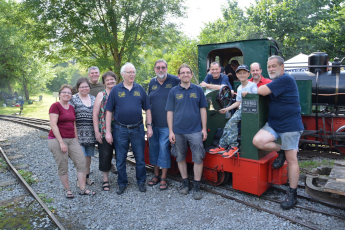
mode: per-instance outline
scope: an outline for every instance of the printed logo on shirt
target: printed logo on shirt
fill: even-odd
[[[165,88],[172,88],[172,84],[167,84]]]
[[[182,99],[183,98],[183,94],[176,94],[176,98],[178,99]]]
[[[125,97],[126,93],[125,95],[125,92],[118,92],[118,96],[121,97]]]
[[[139,96],[140,98],[140,92],[138,91],[134,91],[134,96]]]
[[[157,89],[157,85],[153,85],[151,88],[152,92],[153,91]]]
[[[190,98],[197,98],[197,97],[196,93],[190,93]]]

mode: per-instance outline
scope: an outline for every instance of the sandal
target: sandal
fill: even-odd
[[[84,190],[80,190],[79,193],[79,195],[88,195],[92,196],[96,194],[96,193],[90,190],[88,190],[85,188]]]
[[[68,199],[73,199],[74,197],[74,196],[71,190],[72,189],[68,189],[66,190],[65,191],[65,197]],[[70,192],[72,193],[68,193],[69,192]]]
[[[148,183],[149,186],[153,186],[160,182],[160,179],[162,179],[158,176],[154,175],[153,177]],[[153,180],[156,179],[158,180]]]
[[[108,181],[102,183],[102,187],[103,191],[109,191],[110,189],[110,185]],[[109,185],[104,185],[107,184]]]
[[[166,190],[168,188],[167,179],[163,178],[161,178],[161,182],[164,181],[165,181],[165,184],[160,183],[159,189],[162,190]]]

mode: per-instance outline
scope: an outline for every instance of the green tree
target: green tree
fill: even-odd
[[[81,62],[91,65],[96,65],[103,69],[112,70],[119,75],[121,65],[128,61],[134,62],[143,50],[143,46],[159,45],[159,40],[164,34],[164,29],[168,17],[179,17],[183,15],[182,8],[182,4],[185,0],[114,0],[104,1],[90,0],[86,1],[68,0],[63,1],[45,0],[25,0],[26,6],[30,9],[42,26],[36,29],[44,32],[47,37],[63,45],[67,52],[74,51]]]

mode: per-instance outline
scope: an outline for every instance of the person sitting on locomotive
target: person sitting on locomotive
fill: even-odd
[[[263,96],[270,95],[268,121],[265,125],[253,138],[253,144],[259,149],[270,151],[277,151],[279,155],[272,164],[272,167],[276,169],[282,167],[286,158],[288,165],[288,175],[290,186],[285,200],[281,204],[282,209],[291,209],[297,202],[297,187],[299,179],[299,168],[297,156],[299,140],[304,128],[301,116],[301,109],[299,101],[299,94],[296,82],[293,77],[284,73],[284,60],[282,57],[273,55],[268,59],[267,68],[270,78],[274,80],[267,85],[261,86],[258,90],[258,94]],[[282,145],[276,144],[275,142],[280,136]]]
[[[215,90],[219,90],[224,86],[228,86],[231,90],[232,94],[234,93],[231,85],[229,82],[228,77],[224,74],[221,73],[221,68],[219,63],[217,62],[212,62],[210,66],[210,70],[211,74],[208,74],[205,78],[200,84],[201,87],[205,87],[208,89]]]
[[[259,63],[255,62],[250,65],[250,72],[252,76],[252,78],[248,80],[248,81],[252,82],[256,84],[258,88],[263,85],[265,85],[271,82],[272,80],[265,78],[261,75],[262,73],[261,65]]]
[[[231,87],[235,86],[233,84],[233,82],[239,79],[236,77],[236,73],[235,72],[237,69],[239,65],[239,62],[236,60],[232,60],[229,64],[225,66],[225,73],[228,77],[228,79],[230,83],[233,86]]]
[[[218,111],[223,114],[239,106],[239,109],[238,109],[227,123],[224,129],[223,134],[220,140],[218,148],[209,149],[211,154],[223,154],[223,158],[231,158],[234,154],[238,152],[238,144],[239,144],[237,140],[238,136],[238,125],[241,119],[241,111],[242,113],[241,105],[242,97],[245,97],[248,93],[257,94],[257,87],[255,83],[247,81],[250,75],[249,69],[247,65],[241,65],[236,69],[236,74],[241,83],[237,90],[236,102],[229,106]],[[229,150],[226,149],[230,146]]]

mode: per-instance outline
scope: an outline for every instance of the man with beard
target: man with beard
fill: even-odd
[[[148,125],[152,125],[153,133],[152,137],[149,140],[149,150],[150,162],[154,167],[154,176],[148,183],[149,187],[155,185],[160,182],[159,188],[164,191],[168,186],[166,181],[167,177],[167,172],[171,165],[170,149],[169,134],[169,130],[167,122],[167,112],[165,108],[168,95],[171,89],[179,84],[180,81],[178,77],[167,73],[168,69],[166,60],[160,59],[155,62],[154,70],[156,74],[156,77],[152,78],[149,84],[148,96],[150,101],[152,116],[152,124],[146,124]],[[162,168],[162,175],[160,178],[159,168]]]
[[[201,87],[205,87],[208,89],[216,90],[220,90],[223,86],[229,86],[232,91],[232,88],[226,75],[221,73],[221,67],[219,63],[217,62],[212,62],[210,66],[210,72],[200,84]]]
[[[265,85],[271,82],[272,80],[264,78],[261,74],[262,72],[261,65],[259,63],[255,62],[250,65],[250,72],[252,76],[252,78],[248,80],[256,84],[258,88],[263,85]]]
[[[258,89],[257,93],[264,96],[268,95],[270,96],[269,107],[269,114],[268,121],[265,125],[253,138],[253,143],[257,148],[269,151],[277,151],[279,154],[271,166],[276,169],[281,167],[287,159],[288,169],[288,175],[290,187],[287,193],[285,200],[280,204],[283,209],[291,209],[297,202],[297,187],[299,179],[299,167],[297,159],[298,146],[300,137],[304,129],[300,113],[301,113],[301,108],[299,102],[299,94],[296,82],[293,77],[284,73],[284,60],[281,56],[273,56],[269,57],[267,65],[269,76],[273,81],[272,82],[262,86]],[[281,145],[274,143],[280,137],[281,139]]]

